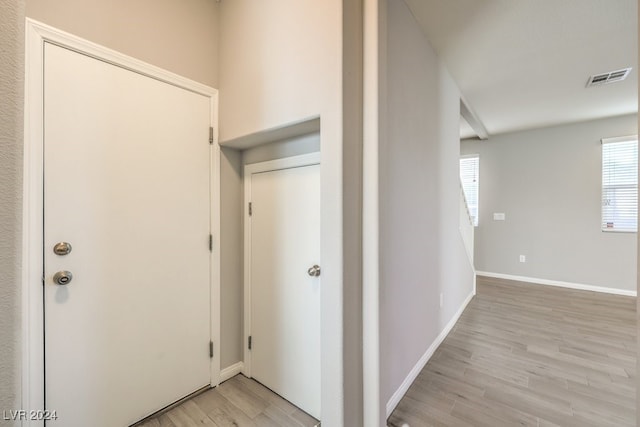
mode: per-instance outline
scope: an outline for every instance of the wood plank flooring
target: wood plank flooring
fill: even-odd
[[[257,382],[240,374],[225,382],[214,389],[209,390],[160,415],[141,424],[137,427],[193,427],[197,426],[218,427],[311,427],[319,426],[319,421]]]
[[[478,277],[477,281],[477,293],[454,328],[425,367],[389,419],[388,426],[397,427],[407,424],[412,427],[433,426],[489,426],[581,426],[614,427],[635,426],[636,366],[636,297],[627,297]]]

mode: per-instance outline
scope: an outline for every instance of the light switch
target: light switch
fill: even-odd
[[[494,213],[493,216],[494,221],[504,221],[505,219],[505,213]]]

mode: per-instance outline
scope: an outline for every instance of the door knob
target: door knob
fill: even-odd
[[[59,271],[54,274],[53,279],[54,282],[59,285],[66,285],[70,283],[72,281],[73,277],[72,273],[68,271]]]
[[[308,269],[308,275],[314,277],[316,277],[320,276],[321,272],[321,270],[320,266],[316,265],[315,265]]]

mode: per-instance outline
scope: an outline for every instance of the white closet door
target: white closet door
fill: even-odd
[[[307,269],[320,264],[320,165],[312,165],[252,174],[251,179],[251,325],[252,344],[251,357],[251,373],[254,378],[315,417],[320,418],[320,277],[310,276]]]

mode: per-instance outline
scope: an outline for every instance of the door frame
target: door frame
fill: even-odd
[[[26,410],[40,410],[45,408],[45,386],[43,278],[43,253],[44,237],[43,230],[44,188],[43,177],[44,119],[43,115],[44,93],[44,43],[51,43],[159,81],[202,95],[210,99],[211,110],[210,125],[213,129],[213,140],[210,151],[210,224],[213,241],[210,261],[211,317],[210,324],[211,340],[214,344],[214,356],[210,361],[211,386],[219,385],[220,378],[220,160],[220,150],[218,142],[218,90],[209,87],[31,19],[27,17],[25,28],[25,96],[23,202],[22,301],[22,347],[21,352],[22,408]],[[43,420],[35,421],[23,420],[21,425],[43,425]]]
[[[248,340],[251,335],[251,256],[252,249],[251,244],[251,223],[249,220],[249,204],[251,201],[251,175],[257,173],[274,171],[321,164],[321,152],[312,153],[278,159],[262,162],[244,165],[243,170],[244,192],[244,286],[244,311],[244,327],[243,354],[243,364],[242,373],[246,376],[251,378],[251,352],[248,347]]]

